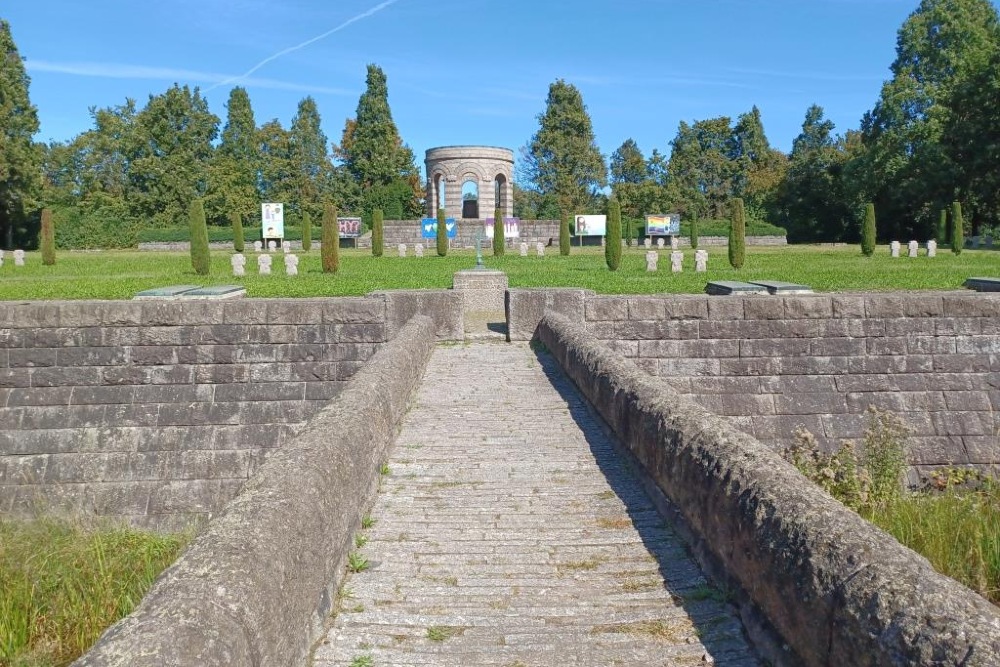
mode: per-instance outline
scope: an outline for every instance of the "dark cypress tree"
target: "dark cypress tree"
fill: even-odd
[[[560,255],[567,256],[570,254],[571,240],[569,225],[569,218],[567,214],[563,214],[560,223],[559,241]]]
[[[311,250],[312,232],[312,226],[311,217],[308,211],[303,211],[301,222],[302,245],[302,249],[305,253]]]
[[[621,250],[622,233],[621,210],[619,202],[616,198],[612,197],[608,203],[608,217],[605,244],[605,255],[607,265],[610,271],[617,271],[620,265],[622,249]]]
[[[951,232],[952,246],[952,252],[957,255],[960,254],[964,246],[964,224],[961,203],[956,201],[952,206]]]
[[[868,203],[866,207],[861,236],[861,250],[863,255],[868,256],[872,256],[874,252],[876,243],[876,226],[875,209],[873,203]]]
[[[699,242],[699,222],[697,217],[693,217],[690,224],[690,245],[693,250],[697,250]]]
[[[379,257],[383,256],[384,248],[384,228],[383,213],[382,209],[376,209],[373,214],[372,225],[372,256]]]
[[[337,213],[335,207],[330,203],[325,203],[322,224],[322,233],[321,250],[322,268],[324,273],[336,273],[339,268],[339,228],[337,222]]]
[[[505,251],[504,224],[500,207],[495,209],[494,215],[493,238],[493,252],[494,256],[503,256]]]
[[[42,256],[43,265],[50,266],[55,264],[55,242],[54,225],[50,209],[44,208],[41,214],[41,233],[40,244]]]
[[[947,209],[941,209],[939,219],[936,235],[938,244],[944,246],[948,241],[948,218]]]
[[[242,224],[242,216],[239,211],[233,209],[230,214],[230,219],[233,231],[234,250],[238,253],[242,253],[245,248],[244,230]]]
[[[448,248],[448,242],[446,222],[446,213],[444,208],[438,208],[436,242],[437,255],[441,257],[446,256]]]
[[[208,275],[210,271],[210,258],[208,234],[203,201],[199,199],[195,199],[190,206],[189,213],[190,237],[190,252],[192,265],[197,275]]]
[[[736,269],[742,268],[745,260],[745,212],[743,200],[740,198],[733,199],[732,210],[732,217],[728,248],[729,260],[732,267]]]

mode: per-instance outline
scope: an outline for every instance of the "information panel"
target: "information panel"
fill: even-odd
[[[519,238],[519,217],[503,218],[504,230],[504,239],[514,239]],[[485,221],[485,233],[486,237],[492,240],[494,236],[494,218],[487,218]]]
[[[422,238],[436,238],[437,230],[437,218],[424,218],[422,221]],[[448,238],[455,238],[457,231],[457,227],[454,218],[446,218],[446,230]]]
[[[266,239],[283,239],[284,235],[283,203],[263,203],[261,208],[262,212],[262,236]]]
[[[606,236],[606,215],[574,215],[575,225],[575,235],[580,236]]]
[[[360,236],[361,228],[361,219],[356,217],[342,218],[338,217],[338,226],[340,236],[344,238],[356,238]]]
[[[664,214],[646,215],[646,236],[674,236],[680,234],[680,214],[673,213],[669,214]]]

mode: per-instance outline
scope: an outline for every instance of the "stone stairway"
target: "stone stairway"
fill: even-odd
[[[512,667],[563,665],[759,665],[733,609],[701,573],[678,536],[663,521],[579,394],[549,356],[533,352],[526,344],[477,343],[438,347],[396,445],[370,518],[375,522],[359,535],[355,566],[366,560],[367,568],[347,576],[331,628],[314,652],[314,666],[494,665]]]

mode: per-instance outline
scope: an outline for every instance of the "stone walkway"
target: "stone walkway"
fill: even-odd
[[[708,584],[674,532],[666,526],[574,388],[551,359],[522,344],[475,343],[437,348],[396,445],[371,516],[375,523],[359,536],[359,554],[367,559],[368,569],[347,577],[332,628],[313,654],[315,666],[400,667],[408,665],[537,667],[557,665],[758,665],[733,611],[720,592]]]

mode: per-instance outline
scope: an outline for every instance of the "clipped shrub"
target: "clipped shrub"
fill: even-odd
[[[322,231],[321,252],[322,268],[324,273],[336,273],[339,268],[339,228],[337,222],[337,213],[335,207],[327,202],[324,206],[324,212],[322,222]]]
[[[441,257],[446,256],[448,248],[448,243],[446,221],[446,213],[444,208],[439,208],[437,218],[436,245],[437,255]]]
[[[377,209],[373,212],[372,219],[372,253],[374,257],[379,257],[383,256],[384,248],[384,231],[383,210]]]
[[[559,241],[560,255],[567,256],[570,254],[571,240],[569,217],[567,214],[563,214],[560,223]]]
[[[307,211],[303,211],[301,218],[301,239],[302,249],[305,253],[311,250],[312,234],[312,229],[311,216]]]
[[[744,203],[741,198],[735,198],[732,204],[732,215],[729,238],[728,249],[729,262],[734,269],[741,269],[745,261],[746,228]]]
[[[692,218],[690,224],[689,237],[692,250],[697,250],[699,241],[699,223],[697,218]]]
[[[190,253],[192,266],[198,275],[208,275],[210,271],[210,257],[208,233],[203,202],[201,199],[195,199],[190,206],[189,211],[190,241]]]
[[[964,245],[964,224],[961,203],[956,201],[952,205],[951,234],[951,240],[952,252],[957,255],[961,253]]]
[[[503,256],[505,251],[504,224],[500,207],[495,209],[494,217],[493,238],[493,252],[494,256]]]
[[[617,198],[612,197],[608,203],[608,215],[605,245],[605,256],[607,265],[610,271],[616,271],[620,267],[622,248],[621,249],[622,231],[621,209]]]
[[[943,208],[940,212],[939,220],[936,232],[937,243],[942,246],[948,243],[948,217],[947,210]]]
[[[48,266],[55,265],[55,229],[51,210],[47,208],[42,210],[41,217],[40,244],[43,264]]]
[[[875,210],[873,202],[866,205],[861,235],[861,250],[863,255],[871,257],[874,253],[876,242],[876,227]]]
[[[242,215],[237,211],[233,211],[230,215],[231,224],[232,224],[234,250],[238,253],[242,253],[245,248],[245,243],[242,222]]]

